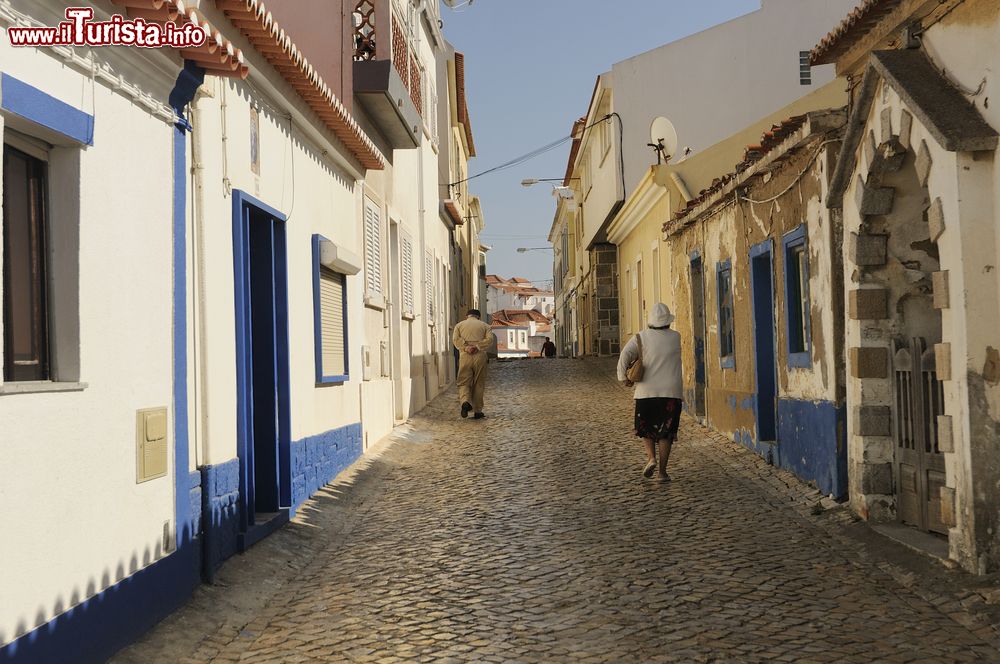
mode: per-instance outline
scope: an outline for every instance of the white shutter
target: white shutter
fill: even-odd
[[[413,248],[412,241],[405,235],[401,235],[402,252],[401,263],[402,261],[403,312],[411,315],[415,313],[414,300],[414,280],[413,257]]]
[[[433,299],[434,295],[433,284],[434,275],[433,274],[433,254],[429,251],[425,251],[424,278],[424,293],[427,323],[432,324],[434,320],[434,306]]]
[[[381,295],[383,291],[382,281],[381,224],[379,210],[373,202],[366,198],[364,214],[365,242],[365,280],[366,292],[370,294]]]
[[[344,275],[332,271],[324,267],[320,267],[320,300],[322,372],[324,376],[341,376],[346,373],[345,360],[344,305]]]

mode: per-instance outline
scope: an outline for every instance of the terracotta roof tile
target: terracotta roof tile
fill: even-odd
[[[810,54],[810,64],[815,65],[830,64],[846,52],[862,37],[883,18],[899,6],[902,0],[864,0],[832,31],[823,38],[813,49]]]
[[[698,207],[713,195],[720,191],[733,180],[765,157],[791,135],[802,127],[808,119],[808,115],[800,115],[786,119],[763,134],[761,143],[748,145],[745,150],[744,159],[736,166],[734,171],[730,173],[715,179],[709,187],[699,192],[697,196],[688,201],[685,207],[677,211],[672,219],[664,224],[664,230],[679,224],[693,210]]]
[[[476,154],[467,102],[465,83],[465,71],[464,54],[456,51],[455,59],[457,95],[458,119],[463,125],[466,138],[468,144],[470,157],[475,157]]]
[[[285,79],[364,168],[381,171],[385,165],[385,158],[349,112],[274,19],[262,0],[215,0],[215,4],[254,47]],[[241,52],[227,39],[192,8],[186,7],[183,0],[113,0],[116,4],[125,6],[130,15],[140,15],[149,20],[186,23],[193,22],[201,26],[210,37],[204,46],[194,49],[180,50],[182,57],[196,62],[213,75],[246,78],[249,72]]]

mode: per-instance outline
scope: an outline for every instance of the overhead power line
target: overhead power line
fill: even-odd
[[[459,185],[486,175],[506,170],[524,163],[553,150],[574,139],[575,135],[571,134],[570,135],[559,139],[509,161],[466,178],[446,185],[450,187]],[[598,125],[603,122],[610,120],[613,114],[609,114],[591,124],[585,127],[580,131],[584,132],[590,128]]]

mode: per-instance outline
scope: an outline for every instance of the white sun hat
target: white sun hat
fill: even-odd
[[[648,317],[648,326],[654,328],[659,328],[668,326],[675,320],[675,316],[665,304],[661,303],[657,303],[653,307]]]

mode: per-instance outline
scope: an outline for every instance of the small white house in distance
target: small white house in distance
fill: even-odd
[[[494,275],[486,275],[487,293],[487,313],[492,313],[503,310],[510,309],[524,310],[532,309],[548,317],[554,315],[555,301],[554,292],[535,287],[533,283],[526,279],[519,277],[507,279]]]
[[[552,336],[551,320],[536,310],[510,310],[495,311],[491,316],[491,325],[498,341],[498,357],[503,358],[516,358],[539,357],[546,337]]]

